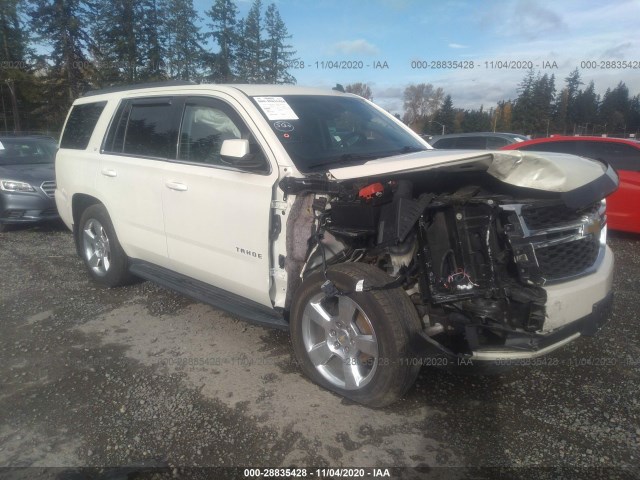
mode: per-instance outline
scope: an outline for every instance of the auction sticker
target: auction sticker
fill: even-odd
[[[295,120],[299,119],[293,110],[283,97],[254,97],[256,102],[264,112],[268,119],[273,121],[278,120]]]

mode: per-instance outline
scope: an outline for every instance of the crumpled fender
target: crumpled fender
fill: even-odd
[[[549,153],[520,152],[494,153],[492,162],[487,170],[488,174],[504,183],[519,187],[550,192],[559,193],[567,206],[575,208],[600,199],[612,193],[617,189],[619,181],[617,174],[610,166],[602,162],[573,155],[549,152]]]

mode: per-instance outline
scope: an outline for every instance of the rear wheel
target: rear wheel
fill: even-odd
[[[360,403],[373,407],[383,407],[397,400],[414,382],[419,371],[419,364],[413,361],[409,345],[410,337],[420,329],[420,322],[414,307],[403,290],[399,288],[386,290],[355,292],[356,283],[363,278],[366,285],[384,285],[391,279],[376,267],[366,264],[348,263],[330,267],[326,275],[341,291],[350,293],[329,298],[319,289],[325,280],[322,272],[313,273],[302,284],[292,305],[291,316],[291,332],[294,351],[304,373],[321,386]]]
[[[101,284],[111,287],[129,284],[134,278],[129,272],[128,258],[119,243],[109,216],[103,204],[97,204],[89,207],[83,212],[80,221],[77,241],[82,258],[92,279]]]

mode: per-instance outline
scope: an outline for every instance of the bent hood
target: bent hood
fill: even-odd
[[[445,151],[432,150],[373,160],[362,165],[331,169],[328,174],[338,181],[369,177],[387,176],[391,174],[422,172],[434,169],[446,169],[450,171],[483,171],[503,183],[517,187],[561,194],[568,205],[583,202],[585,193],[595,201],[615,191],[618,184],[618,177],[611,167],[601,162],[573,155],[547,152],[507,151],[492,152],[482,151]],[[572,192],[579,193],[580,200],[573,195],[563,195]]]

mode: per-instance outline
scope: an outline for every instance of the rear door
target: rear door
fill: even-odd
[[[269,294],[270,280],[269,229],[272,197],[278,175],[275,162],[269,160],[265,142],[240,105],[231,98],[222,95],[218,97],[190,97],[185,100],[182,118],[177,161],[165,165],[162,193],[165,229],[171,269],[265,305],[271,306]],[[224,139],[246,138],[250,140],[252,154],[264,160],[262,168],[242,170],[224,163],[220,157],[220,148]]]
[[[166,161],[175,159],[179,122],[183,98],[166,96],[128,99],[122,101],[116,113],[102,149],[101,163],[97,183],[106,207],[112,219],[120,242],[129,256],[165,266],[167,262],[167,248],[161,198]]]

